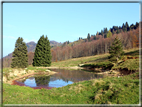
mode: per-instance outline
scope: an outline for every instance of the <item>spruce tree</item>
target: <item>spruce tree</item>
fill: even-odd
[[[120,33],[119,29],[115,32],[118,34]]]
[[[23,42],[23,38],[21,38],[19,37],[16,42],[15,44],[15,48],[13,53],[11,67],[14,68],[26,68],[28,65],[28,58],[27,51],[27,47],[25,42]]]
[[[117,36],[114,40],[114,42],[113,42],[111,47],[110,45],[109,52],[110,56],[109,57],[110,61],[114,62],[118,62],[120,60],[124,53],[123,50],[122,44],[120,40],[119,40]]]
[[[34,57],[33,62],[33,66],[42,66],[46,67],[51,65],[51,56],[52,58],[50,49],[51,48],[50,45],[50,43],[47,37],[47,35],[44,39],[44,35],[42,35],[39,40],[36,46]]]
[[[89,42],[90,40],[90,35],[89,32],[87,38]]]
[[[125,26],[123,22],[122,28],[125,33],[127,30],[126,23]]]

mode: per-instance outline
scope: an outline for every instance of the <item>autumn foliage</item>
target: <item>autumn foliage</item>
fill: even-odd
[[[88,42],[89,41],[79,43],[75,45],[71,46],[67,45],[63,47],[55,47],[51,49],[52,59],[52,61],[56,61],[57,63],[57,61],[66,60],[68,59],[82,57],[89,56],[101,54],[108,53],[108,50],[114,40],[117,35],[120,40],[121,38],[122,46],[123,44],[123,49],[129,49],[139,47],[139,29],[138,27],[135,31],[134,29],[129,31],[130,32],[123,32],[122,30],[122,32],[118,34],[114,34],[110,37],[108,38],[104,38],[100,35],[96,35],[97,40],[93,40],[91,37],[90,40],[92,41]]]
[[[99,35],[95,35],[95,39],[94,40],[94,36],[89,37],[90,41],[84,41],[78,40],[82,42],[80,42],[76,44],[71,45],[67,44],[67,43],[62,46],[57,46],[52,48],[51,51],[52,58],[51,61],[54,62],[65,60],[69,59],[74,58],[82,57],[95,55],[107,53],[109,52],[108,50],[114,40],[117,35],[120,40],[121,40],[123,47],[123,49],[128,49],[135,48],[139,47],[139,27],[135,28],[137,29],[131,29],[131,30],[127,32],[121,31],[121,33],[112,33],[112,36],[108,38],[104,38],[104,36],[97,34]],[[9,67],[11,62],[11,58],[8,57],[3,59],[3,67]],[[29,54],[28,52],[28,64],[30,65],[32,64],[33,58],[34,53],[30,52]]]

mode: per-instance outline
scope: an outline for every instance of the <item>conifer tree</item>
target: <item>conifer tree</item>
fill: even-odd
[[[96,36],[94,34],[94,40],[96,40]]]
[[[18,68],[26,68],[28,65],[28,58],[27,51],[27,47],[25,43],[24,41],[23,43],[23,38],[21,38],[19,37],[16,42],[15,45],[15,49],[14,49],[12,61],[11,66],[13,68],[17,67]]]
[[[51,48],[50,45],[50,43],[47,37],[47,35],[44,39],[44,35],[42,35],[39,40],[36,46],[34,57],[33,62],[33,66],[45,66],[46,67],[51,65],[51,56],[52,58],[50,49]]]
[[[140,23],[136,22],[136,28],[138,28],[139,24]]]
[[[127,21],[125,25],[127,30],[128,32],[130,29],[129,24],[128,26],[128,22]]]
[[[127,30],[126,23],[125,26],[123,22],[122,28],[125,33]]]
[[[110,61],[118,62],[118,60],[120,60],[123,54],[124,54],[122,44],[120,40],[119,40],[117,36],[114,40],[114,42],[113,42],[111,47],[110,45],[109,52],[110,56],[109,57]]]
[[[120,33],[119,29],[115,32],[118,34]]]
[[[89,42],[90,40],[90,35],[89,32],[87,38]]]

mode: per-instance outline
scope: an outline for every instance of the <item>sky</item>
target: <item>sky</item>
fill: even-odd
[[[3,3],[3,57],[8,55],[8,54],[13,52],[15,47],[15,43],[18,38],[18,37],[22,37],[26,43],[33,41],[37,43],[37,42],[40,38],[43,35],[47,35],[47,36],[50,41],[53,40],[58,42],[62,42],[68,41],[72,42],[77,40],[80,38],[78,37],[87,38],[88,33],[92,34],[96,34],[98,30],[98,32],[99,32],[105,28],[109,29],[113,26],[120,26],[127,21],[129,25],[134,24],[140,21],[140,4],[138,3]]]

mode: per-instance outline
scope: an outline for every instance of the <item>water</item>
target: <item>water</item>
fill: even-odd
[[[26,78],[28,79],[18,80],[15,82],[18,83],[25,85],[23,86],[28,86],[32,88],[36,88],[34,89],[39,88],[37,89],[41,88],[45,88],[49,89],[55,87],[56,87],[56,88],[65,86],[69,84],[72,84],[76,82],[87,80],[94,79],[103,78],[103,75],[98,75],[93,73],[80,70],[73,70],[57,69],[53,69],[51,70],[57,72],[56,74],[48,76],[42,75],[35,75],[28,77]]]

